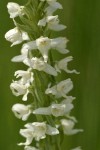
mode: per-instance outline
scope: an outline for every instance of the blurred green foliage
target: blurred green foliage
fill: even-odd
[[[100,131],[99,127],[100,123],[100,68],[100,11],[100,0],[59,0],[62,4],[64,8],[63,10],[59,11],[59,14],[62,22],[67,25],[67,30],[63,32],[60,36],[66,36],[70,41],[68,45],[68,49],[70,49],[70,55],[74,56],[74,60],[69,67],[75,68],[82,73],[79,75],[70,75],[74,83],[74,89],[72,94],[78,98],[74,101],[75,107],[73,113],[77,118],[78,120],[77,128],[83,128],[84,132],[70,137],[68,136],[65,140],[63,144],[63,150],[68,150],[75,147],[79,145],[82,146],[83,150],[100,150]],[[13,75],[15,70],[23,68],[23,65],[10,62],[11,58],[16,55],[20,52],[21,45],[10,48],[10,44],[4,38],[4,34],[10,29],[14,27],[11,18],[10,20],[7,11],[6,6],[9,0],[5,0],[0,2],[0,60],[0,150],[20,150],[23,148],[19,148],[16,143],[20,142],[21,138],[18,133],[20,128],[23,128],[23,124],[21,120],[16,119],[11,111],[11,108],[14,103],[21,102],[21,98],[17,98],[13,96],[9,88],[9,86],[13,78]],[[24,4],[26,0],[12,0],[20,4]]]

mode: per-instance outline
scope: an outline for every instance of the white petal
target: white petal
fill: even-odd
[[[22,39],[25,40],[30,40],[29,36],[28,36],[27,32],[24,32],[23,30],[22,35]]]
[[[46,89],[45,94],[51,94],[56,95],[57,93],[56,86],[52,86],[54,87],[48,88]]]
[[[47,16],[50,15],[51,15],[58,9],[62,9],[62,5],[60,3],[56,2],[48,2],[49,4],[49,6],[45,9]]]
[[[53,2],[54,1],[50,2],[48,0],[48,4],[56,9],[63,9],[62,5],[58,2],[55,1]]]
[[[60,38],[51,39],[51,46],[52,48],[57,50],[58,51],[63,54],[65,54],[69,52],[70,51],[66,49],[66,45],[68,41],[67,39],[63,37],[58,37]]]
[[[59,53],[60,52],[61,54],[65,54],[69,53],[69,50],[67,49],[57,49]]]
[[[53,67],[48,64],[45,64],[45,66],[44,71],[49,74],[55,76],[57,76],[57,72]]]
[[[67,103],[72,103],[73,101],[76,97],[71,96],[67,96],[66,99],[65,99],[60,103],[69,104]]]
[[[81,129],[73,129],[75,124],[75,122],[71,120],[63,119],[62,118],[61,123],[62,127],[64,132],[64,134],[69,135],[76,134],[76,133],[84,131]]]
[[[25,58],[26,60],[27,56],[28,55],[19,55],[14,57],[10,60],[13,62],[23,62]]]
[[[32,136],[27,138],[25,143],[21,143],[17,144],[20,146],[25,145],[30,145],[32,143],[33,137]]]
[[[12,45],[11,43],[11,47],[13,47],[15,45],[21,44],[20,43],[24,40],[20,39],[18,40],[15,42],[14,41]]]
[[[46,107],[46,109],[44,106],[43,108],[39,108],[33,111],[33,114],[37,114],[46,115],[50,115],[51,113],[51,108],[50,107]]]
[[[23,63],[32,68],[33,66],[31,59],[27,58],[25,59],[24,59]]]
[[[44,58],[45,62],[47,62],[48,56],[48,51],[50,50],[51,46],[51,40],[47,37],[41,37],[37,39],[36,40],[36,44],[40,52]]]
[[[32,143],[33,137],[32,132],[34,132],[30,129],[20,129],[20,134],[24,137],[26,138],[26,142],[24,143],[20,143],[17,145],[30,145]]]
[[[46,24],[46,18],[42,18],[44,19],[39,20],[38,25],[41,26],[45,26]]]
[[[83,130],[81,129],[74,129],[64,134],[70,135],[77,134],[79,132],[83,132]]]
[[[49,29],[56,31],[60,31],[66,29],[66,26],[64,25],[58,24],[56,25],[48,26]]]
[[[41,53],[43,52],[41,51],[48,51],[50,49],[51,45],[51,40],[47,37],[41,37],[37,39],[36,40],[36,44]]]
[[[32,41],[28,42],[24,44],[23,43],[22,51],[28,50],[32,50],[37,49],[36,42],[35,41]]]
[[[55,128],[49,125],[47,125],[47,129],[46,133],[49,135],[55,135],[59,134],[59,133],[58,129]]]
[[[29,92],[29,91],[28,89],[22,98],[23,101],[27,101],[27,96]]]
[[[12,2],[9,2],[7,5],[9,15],[10,13],[10,18],[14,18],[18,16],[19,14],[20,5],[16,3]]]
[[[61,72],[59,71],[60,69],[63,70],[68,73],[74,73],[78,74],[80,73],[75,70],[69,70],[68,67],[68,62],[69,62],[73,60],[73,57],[71,56],[69,56],[65,58],[60,60],[55,66],[58,71]]]
[[[51,107],[51,111],[53,116],[58,117],[59,116],[63,116],[65,112],[66,105],[64,104],[52,104]]]
[[[70,93],[68,92],[71,91],[73,87],[73,84],[70,78],[69,78],[65,80],[60,82],[60,83],[57,84],[57,91],[62,93],[61,94],[61,95],[66,98],[68,97],[64,95],[68,94],[66,93]]]

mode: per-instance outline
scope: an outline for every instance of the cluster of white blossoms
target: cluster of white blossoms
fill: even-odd
[[[73,84],[72,79],[68,78],[62,81],[57,81],[56,77],[63,72],[70,73],[74,73],[78,74],[77,70],[72,70],[68,69],[68,63],[73,60],[73,56],[67,56],[60,60],[55,60],[52,55],[55,53],[55,50],[63,55],[67,54],[70,51],[66,48],[68,40],[64,37],[60,37],[52,38],[51,35],[51,31],[59,31],[63,30],[67,27],[61,24],[58,15],[54,15],[55,11],[63,8],[61,4],[55,0],[29,0],[25,6],[20,6],[19,4],[12,2],[7,3],[8,12],[13,20],[15,27],[6,33],[5,36],[6,40],[10,41],[12,46],[19,44],[23,42],[23,44],[19,55],[12,58],[12,62],[21,62],[27,66],[27,70],[20,70],[16,71],[14,75],[17,80],[13,80],[10,86],[12,93],[16,96],[22,96],[22,103],[17,103],[12,106],[12,110],[17,118],[21,119],[26,122],[30,116],[33,116],[33,122],[29,122],[25,124],[24,129],[20,129],[20,134],[26,139],[25,142],[20,143],[17,145],[23,145],[25,150],[61,150],[60,144],[62,140],[62,135],[70,135],[75,134],[82,131],[81,129],[74,129],[75,123],[77,122],[75,118],[70,115],[72,109],[74,108],[73,101],[76,98],[69,95],[70,92],[73,88]],[[33,98],[28,98],[28,94],[32,95]],[[82,150],[78,147],[72,150]],[[25,105],[23,101],[28,101],[26,102],[30,104]],[[21,23],[17,22],[17,18],[19,18]]]

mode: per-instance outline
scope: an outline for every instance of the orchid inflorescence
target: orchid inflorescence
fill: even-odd
[[[57,82],[57,77],[63,72],[70,73],[74,73],[78,74],[77,70],[72,70],[68,69],[68,63],[73,60],[73,56],[68,56],[60,60],[55,60],[53,57],[53,53],[55,53],[55,50],[63,55],[68,54],[69,50],[65,48],[68,41],[65,37],[60,37],[52,38],[52,32],[60,31],[66,29],[66,26],[61,24],[58,15],[54,15],[55,11],[63,8],[61,4],[55,0],[28,0],[27,4],[23,6],[13,2],[10,2],[7,4],[8,12],[14,23],[15,28],[8,31],[5,35],[6,40],[10,41],[12,46],[19,44],[23,42],[21,50],[21,54],[12,58],[12,62],[21,62],[27,66],[27,70],[20,70],[16,71],[14,75],[18,80],[16,81],[13,80],[10,86],[12,93],[16,96],[22,96],[23,103],[17,103],[12,106],[12,110],[17,118],[24,120],[22,121],[27,121],[30,115],[33,115],[33,122],[29,123],[29,122],[24,125],[25,129],[20,129],[20,134],[27,140],[24,142],[17,145],[24,145],[24,150],[61,150],[61,144],[63,140],[64,135],[70,135],[75,134],[83,130],[81,129],[74,129],[76,121],[75,117],[71,116],[70,113],[74,106],[72,102],[76,98],[68,94],[73,88],[73,84],[72,79],[68,78],[62,81]],[[28,94],[32,95],[32,103],[28,98]],[[22,104],[27,102],[25,101],[30,101],[30,104]],[[72,150],[82,150],[78,147]]]

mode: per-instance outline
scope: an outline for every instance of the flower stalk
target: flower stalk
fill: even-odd
[[[71,110],[74,108],[73,101],[76,98],[69,95],[70,92],[73,88],[73,81],[69,78],[58,82],[56,77],[58,77],[63,71],[67,73],[74,73],[79,74],[75,69],[73,70],[68,69],[68,63],[73,60],[73,56],[68,56],[63,59],[59,60],[54,60],[52,56],[55,50],[65,56],[69,51],[66,47],[68,40],[64,37],[56,37],[52,38],[51,33],[60,31],[64,30],[67,26],[61,24],[58,15],[54,15],[57,9],[61,9],[63,8],[61,4],[55,0],[28,0],[24,6],[20,6],[18,3],[9,2],[7,6],[10,17],[14,21],[15,28],[8,31],[5,35],[6,40],[10,41],[12,46],[22,43],[21,54],[12,58],[12,62],[21,62],[27,66],[27,70],[20,70],[16,71],[14,75],[18,81],[12,81],[10,86],[12,93],[16,96],[22,96],[22,103],[17,103],[12,106],[12,110],[17,118],[28,122],[24,125],[24,129],[20,129],[19,133],[26,139],[26,141],[18,144],[20,146],[24,146],[24,150],[61,150],[61,144],[63,141],[64,135],[70,135],[75,134],[82,131],[81,129],[74,129],[75,124],[77,119],[71,116]],[[34,98],[31,104],[27,94],[31,94]],[[34,119],[31,123],[27,119],[32,115]],[[29,105],[25,105],[25,101],[29,101]],[[82,150],[78,146],[75,150]]]

